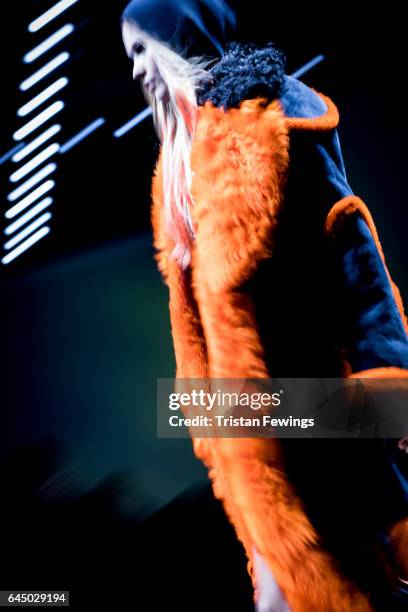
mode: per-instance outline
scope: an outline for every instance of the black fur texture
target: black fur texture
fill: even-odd
[[[227,108],[238,107],[242,100],[258,97],[266,97],[269,101],[279,96],[284,80],[286,59],[282,51],[270,42],[261,47],[252,42],[242,42],[232,41],[226,47],[225,54],[210,71],[214,78],[212,83],[204,83],[197,93],[198,104],[202,105],[209,99],[215,106]]]

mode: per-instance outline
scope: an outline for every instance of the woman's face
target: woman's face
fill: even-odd
[[[133,79],[140,80],[142,87],[146,90],[158,100],[164,99],[167,94],[167,87],[161,76],[150,47],[144,40],[142,31],[136,25],[129,21],[125,21],[122,27],[122,32],[123,40],[128,57],[133,60]]]

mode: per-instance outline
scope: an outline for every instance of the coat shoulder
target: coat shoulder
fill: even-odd
[[[297,79],[286,75],[279,100],[287,120],[287,124],[291,129],[314,130],[331,130],[338,126],[340,118],[338,109],[332,100],[327,96],[322,93],[318,92]]]

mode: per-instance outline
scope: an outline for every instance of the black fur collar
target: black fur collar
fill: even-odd
[[[214,78],[213,83],[205,83],[200,89],[197,96],[199,106],[209,100],[216,106],[224,106],[225,109],[238,106],[242,100],[262,96],[270,100],[278,97],[283,85],[285,77],[285,55],[270,42],[261,47],[252,42],[243,43],[234,41],[227,44],[224,56],[209,70]]]

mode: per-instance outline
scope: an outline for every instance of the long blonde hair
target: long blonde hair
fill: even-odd
[[[163,99],[158,99],[142,85],[142,90],[147,102],[152,108],[154,125],[161,143],[163,180],[163,203],[165,210],[166,230],[175,245],[171,255],[184,270],[191,264],[191,246],[195,236],[191,213],[193,202],[191,191],[192,177],[190,158],[192,143],[197,122],[197,92],[201,85],[213,78],[207,67],[214,62],[214,58],[196,56],[186,59],[174,51],[166,44],[142,31],[143,44],[150,49],[161,76],[167,87],[168,95]]]

